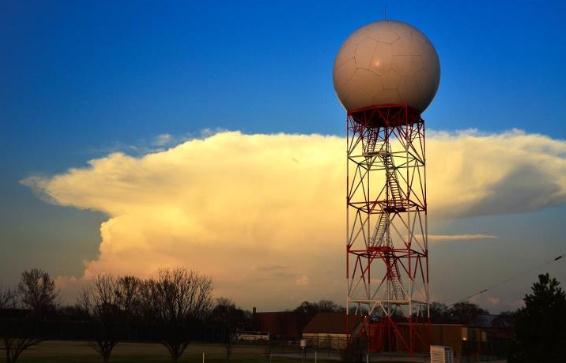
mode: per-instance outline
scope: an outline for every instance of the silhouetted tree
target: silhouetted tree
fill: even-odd
[[[566,355],[566,296],[559,283],[555,278],[551,278],[548,274],[538,275],[538,280],[531,288],[532,292],[524,297],[525,306],[519,310],[515,316],[515,340],[509,362],[541,362],[545,363],[564,362]]]
[[[124,276],[116,279],[116,287],[115,291],[117,303],[123,313],[123,317],[129,322],[137,316],[139,315],[141,307],[141,292],[143,281],[136,277],[132,276]]]
[[[345,312],[345,308],[337,304],[330,300],[319,300],[318,304],[317,302],[319,312]]]
[[[302,302],[302,303],[292,311],[298,312],[302,314],[309,320],[313,317],[318,313],[323,312],[344,312],[345,310],[344,308],[329,300],[321,300],[318,302],[312,302],[306,301]]]
[[[15,308],[16,299],[16,295],[15,292],[11,289],[4,287],[0,287],[0,310]]]
[[[18,287],[18,295],[24,308],[30,310],[35,316],[44,316],[55,311],[55,304],[58,294],[55,288],[55,283],[54,281],[47,272],[35,268],[28,271],[23,271]]]
[[[429,307],[430,315],[431,322],[436,323],[446,323],[451,321],[450,309],[445,304],[437,302],[432,302]]]
[[[252,325],[252,321],[250,313],[239,308],[230,300],[226,298],[218,298],[214,307],[211,312],[209,322],[217,333],[221,335],[221,338],[226,350],[226,359],[229,360],[231,355],[233,339],[236,331],[249,329]]]
[[[452,321],[468,325],[473,325],[477,324],[480,316],[489,312],[481,308],[477,304],[466,302],[458,302],[452,306],[449,310],[449,314]]]
[[[166,347],[170,354],[172,362],[177,362],[191,341],[197,327],[201,326],[203,321],[210,312],[212,305],[211,295],[212,291],[212,283],[210,278],[182,268],[168,269],[160,271],[158,278],[150,280],[144,285],[144,315],[156,327],[156,331],[162,344]]]
[[[141,282],[137,278],[129,276],[117,278],[111,276],[99,275],[96,279],[93,285],[84,290],[79,303],[88,314],[91,321],[92,334],[94,339],[94,348],[100,355],[104,363],[109,362],[113,350],[123,336],[127,327],[140,304],[140,290]]]
[[[14,309],[16,302],[16,294],[12,289],[1,287],[0,290],[0,310],[4,312],[9,309]],[[0,326],[0,335],[4,344],[5,349],[10,343],[11,333],[12,333],[7,325],[10,323],[4,321]],[[9,350],[6,350],[6,361],[10,362]]]
[[[21,278],[14,295],[7,300],[15,302],[13,306],[20,309],[20,313],[17,318],[9,319],[12,321],[6,323],[5,329],[2,334],[6,359],[6,363],[15,363],[24,351],[30,347],[38,344],[42,341],[41,324],[46,317],[55,311],[55,304],[57,296],[57,292],[55,288],[55,284],[47,272],[37,269],[31,269],[22,273]]]
[[[514,326],[514,322],[516,314],[515,312],[505,311],[500,313],[493,319],[493,320],[491,324],[492,327],[497,328],[510,328]]]

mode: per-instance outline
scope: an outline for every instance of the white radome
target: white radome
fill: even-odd
[[[336,57],[333,74],[335,90],[343,106],[350,112],[373,106],[393,104],[406,104],[420,112],[424,111],[432,101],[438,88],[440,76],[439,58],[432,44],[424,34],[417,29],[405,23],[394,21],[377,21],[361,28],[352,34],[343,45]]]

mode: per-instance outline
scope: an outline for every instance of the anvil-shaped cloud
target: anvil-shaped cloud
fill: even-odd
[[[60,205],[105,212],[109,218],[101,226],[100,255],[86,264],[83,278],[89,279],[100,273],[150,275],[161,267],[181,265],[211,275],[215,282],[217,294],[228,296],[248,307],[254,304],[270,307],[289,306],[304,299],[331,296],[341,298],[344,284],[343,263],[345,224],[345,139],[335,136],[279,134],[243,134],[239,132],[222,132],[184,142],[167,150],[135,157],[116,152],[90,162],[88,167],[74,169],[49,178],[33,177],[23,181]],[[563,203],[566,199],[566,142],[519,131],[491,134],[465,131],[456,133],[430,132],[427,141],[428,193],[432,224],[452,218],[482,215],[527,212]],[[454,240],[486,238],[480,231],[463,231]],[[432,240],[448,240],[451,236],[435,236]]]

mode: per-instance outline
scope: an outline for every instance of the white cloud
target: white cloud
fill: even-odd
[[[156,146],[164,146],[169,145],[173,143],[175,139],[172,135],[165,133],[166,134],[161,134],[155,137],[153,143]]]
[[[157,151],[136,157],[117,152],[89,162],[88,167],[72,169],[51,177],[33,177],[23,181],[60,205],[105,212],[110,217],[100,226],[101,240],[99,256],[85,264],[84,278],[89,279],[100,273],[150,275],[163,266],[183,265],[210,275],[215,279],[217,295],[226,295],[247,306],[285,307],[308,298],[343,295],[345,141],[335,136],[274,134],[270,135],[247,135],[236,132],[220,132],[197,139],[192,139],[163,151]],[[469,216],[525,212],[563,203],[566,199],[566,142],[518,131],[490,135],[468,131],[456,133],[429,132],[427,144],[429,206],[433,222]],[[489,235],[472,233],[452,236],[432,235],[431,240],[471,240],[493,238]]]

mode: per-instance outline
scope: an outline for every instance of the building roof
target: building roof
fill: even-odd
[[[305,316],[302,314],[295,312],[285,311],[287,312],[259,312],[254,314],[254,318],[256,329],[263,332],[268,332],[274,339],[296,339],[300,338],[301,332],[307,322]]]
[[[359,316],[351,315],[346,316],[346,313],[317,313],[311,320],[303,329],[303,333],[312,334],[316,333],[329,334],[350,334],[354,332],[363,321],[363,317]],[[348,323],[348,328],[346,328],[346,323]]]

